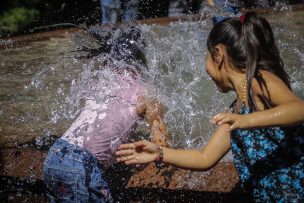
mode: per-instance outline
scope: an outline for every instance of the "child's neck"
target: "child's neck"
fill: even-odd
[[[230,78],[230,80],[232,84],[233,88],[237,95],[237,98],[238,102],[246,102],[246,87],[247,83],[246,78],[246,74],[244,73],[234,73]]]

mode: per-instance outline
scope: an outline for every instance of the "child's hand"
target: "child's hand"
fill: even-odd
[[[248,123],[246,115],[243,115],[235,114],[228,112],[230,113],[220,113],[212,117],[210,121],[213,124],[220,125],[225,124],[225,123],[230,125],[230,126],[229,130],[231,131],[238,128],[248,128]]]
[[[160,153],[157,145],[151,142],[147,141],[138,141],[138,142],[126,144],[123,144],[118,147],[118,151],[115,154],[118,156],[117,161],[119,162],[123,162],[127,165],[132,164],[136,164],[153,162],[154,161],[159,157]]]

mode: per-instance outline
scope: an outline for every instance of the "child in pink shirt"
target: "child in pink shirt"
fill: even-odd
[[[102,102],[98,101],[93,97],[86,98],[86,102],[83,110],[63,136],[56,141],[49,151],[44,164],[44,178],[47,190],[47,196],[51,202],[63,201],[82,202],[109,202],[113,201],[107,184],[103,178],[103,173],[99,165],[107,166],[113,162],[111,161],[118,146],[127,139],[129,134],[136,129],[138,120],[145,116],[147,121],[151,126],[154,120],[162,117],[163,111],[162,107],[158,101],[154,99],[147,99],[144,95],[145,91],[141,77],[141,68],[144,67],[144,58],[142,36],[139,29],[133,27],[122,31],[117,41],[109,48],[112,64],[102,67],[102,72],[104,76],[108,76],[106,82],[97,80],[92,84],[96,90],[96,94],[100,94],[106,99]],[[165,145],[165,140],[159,137],[152,139],[158,144]],[[119,68],[115,62],[120,62]]]

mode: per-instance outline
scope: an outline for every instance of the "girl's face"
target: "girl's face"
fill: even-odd
[[[219,64],[214,61],[210,53],[208,51],[208,53],[205,60],[205,65],[207,74],[210,76],[215,83],[220,92],[227,92],[230,90],[225,86],[224,77],[223,79],[223,74],[224,74],[222,70],[224,69],[223,64],[221,66],[223,67],[219,67]]]

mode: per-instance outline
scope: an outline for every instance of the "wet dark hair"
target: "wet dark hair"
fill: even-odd
[[[246,72],[247,88],[247,96],[250,110],[258,110],[253,96],[252,83],[253,78],[256,79],[262,91],[262,101],[266,109],[273,107],[273,103],[271,101],[269,93],[266,83],[259,70],[265,70],[277,75],[290,89],[289,78],[284,69],[284,65],[275,42],[272,30],[266,19],[258,15],[254,12],[247,12],[244,17],[244,21],[242,23],[239,18],[229,18],[222,21],[215,25],[211,31],[208,38],[207,43],[208,50],[214,60],[214,58],[216,53],[215,46],[222,43],[225,46],[229,60],[236,69],[242,72]]]
[[[132,63],[134,61],[138,62],[144,65],[146,64],[146,60],[144,51],[145,47],[145,43],[143,38],[142,31],[137,27],[132,26],[132,27],[125,29],[121,29],[119,34],[118,35],[114,40],[114,42],[111,51],[111,56],[118,60],[123,60],[128,63]]]
[[[128,68],[131,66],[136,67],[137,71],[141,71],[142,67],[146,68],[145,45],[144,37],[142,32],[140,28],[135,26],[127,26],[115,27],[109,30],[105,30],[99,26],[92,27],[86,30],[97,42],[99,46],[98,48],[91,48],[86,46],[82,46],[81,51],[87,52],[84,58],[92,58],[97,56],[101,54],[109,54],[113,60],[122,61],[127,66],[121,68]]]

